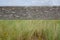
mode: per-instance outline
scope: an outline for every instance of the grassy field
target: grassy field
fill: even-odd
[[[60,40],[60,20],[0,20],[0,40]]]

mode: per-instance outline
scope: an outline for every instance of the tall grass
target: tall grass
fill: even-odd
[[[0,20],[0,40],[60,40],[60,20]]]

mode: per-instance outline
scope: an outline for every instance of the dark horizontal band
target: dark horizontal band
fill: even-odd
[[[27,7],[23,6],[17,6],[19,7],[15,6],[14,7],[12,6],[7,6],[3,7],[5,6],[0,6],[0,19],[1,19],[5,20],[3,19],[10,20],[14,20],[12,19],[16,20],[14,19],[25,20],[36,20],[34,19],[41,20],[59,20],[60,18],[60,6],[31,6]]]

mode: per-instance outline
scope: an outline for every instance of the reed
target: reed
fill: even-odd
[[[60,20],[0,20],[0,40],[60,40]]]

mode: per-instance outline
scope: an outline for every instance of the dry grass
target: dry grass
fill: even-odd
[[[0,40],[60,40],[60,21],[58,20],[0,20]]]

